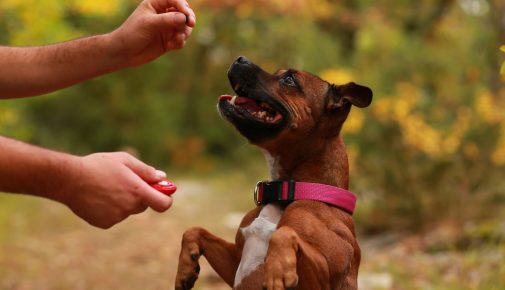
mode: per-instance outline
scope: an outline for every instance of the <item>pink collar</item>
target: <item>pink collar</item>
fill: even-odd
[[[293,179],[288,181],[263,181],[257,183],[254,194],[255,202],[258,205],[262,205],[274,202],[289,203],[298,200],[309,200],[320,201],[337,207],[347,212],[352,215],[354,211],[356,202],[356,196],[350,191],[337,187],[318,183],[300,182],[295,182]]]

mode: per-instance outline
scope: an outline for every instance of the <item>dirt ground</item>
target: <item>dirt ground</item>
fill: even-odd
[[[151,211],[132,217],[108,230],[95,229],[77,218],[65,207],[54,202],[26,197],[15,196],[3,197],[2,201],[16,207],[3,222],[1,231],[3,234],[0,246],[0,289],[37,289],[41,290],[52,289],[173,289],[173,282],[175,277],[181,237],[184,230],[195,225],[202,225],[226,237],[233,238],[232,229],[224,226],[222,212],[227,211],[227,202],[222,203],[210,195],[205,195],[206,189],[204,184],[182,181],[177,183],[181,190],[177,192],[176,205],[170,210],[162,214]],[[203,262],[199,289],[228,289],[204,262]],[[214,206],[219,203],[219,208]]]
[[[120,289],[124,290],[143,289],[173,289],[182,232],[189,227],[197,225],[205,227],[225,238],[232,240],[243,213],[252,206],[252,187],[248,192],[241,184],[251,184],[248,177],[228,176],[228,181],[216,181],[174,180],[179,188],[173,208],[162,215],[151,211],[132,217],[108,230],[95,229],[73,215],[65,206],[49,201],[31,197],[8,195],[0,195],[0,290],[36,290],[91,289],[101,290]],[[464,253],[449,251],[426,253],[421,249],[426,237],[412,237],[386,234],[379,237],[362,240],[363,258],[360,274],[360,290],[387,289],[505,289],[505,247],[486,248]],[[228,289],[202,258],[202,272],[195,288],[211,290]]]

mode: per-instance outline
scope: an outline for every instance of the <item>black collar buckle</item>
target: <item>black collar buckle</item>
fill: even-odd
[[[290,203],[295,200],[295,181],[292,179],[288,181],[277,180],[275,181],[261,181],[257,183],[255,188],[254,195],[255,204],[259,206],[274,202],[286,205]],[[287,192],[283,194],[283,186],[286,181],[287,183]]]

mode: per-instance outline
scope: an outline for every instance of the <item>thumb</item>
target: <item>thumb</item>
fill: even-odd
[[[162,212],[170,208],[173,202],[172,198],[152,188],[148,185],[144,183],[139,188],[139,192],[140,192],[145,205],[146,205],[158,212]]]
[[[166,178],[166,173],[160,170],[156,170],[155,168],[144,163],[136,158],[132,157],[126,162],[124,164],[137,175],[142,179],[148,183],[153,183],[158,182],[165,178]]]
[[[187,16],[185,14],[178,12],[167,12],[169,13],[155,14],[151,16],[151,20],[152,24],[158,28],[159,30],[172,29],[176,28],[177,29],[183,29],[186,23]]]

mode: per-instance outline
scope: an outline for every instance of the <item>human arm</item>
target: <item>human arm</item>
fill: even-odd
[[[102,228],[108,228],[125,219],[130,215],[142,212],[148,207],[160,212],[164,211],[170,207],[172,203],[171,198],[151,188],[148,184],[160,181],[164,176],[161,172],[145,164],[128,154],[119,152],[113,153],[97,153],[82,157],[48,150],[6,138],[0,136],[0,191],[33,195],[48,198],[65,204],[77,215],[92,225]]]
[[[115,30],[106,34],[82,38],[56,44],[34,47],[10,47],[0,46],[0,66],[5,69],[0,69],[0,98],[16,98],[43,94],[75,84],[79,82],[117,70],[146,63],[171,50],[182,48],[190,35],[196,22],[195,15],[185,0],[144,0],[121,26]]]

